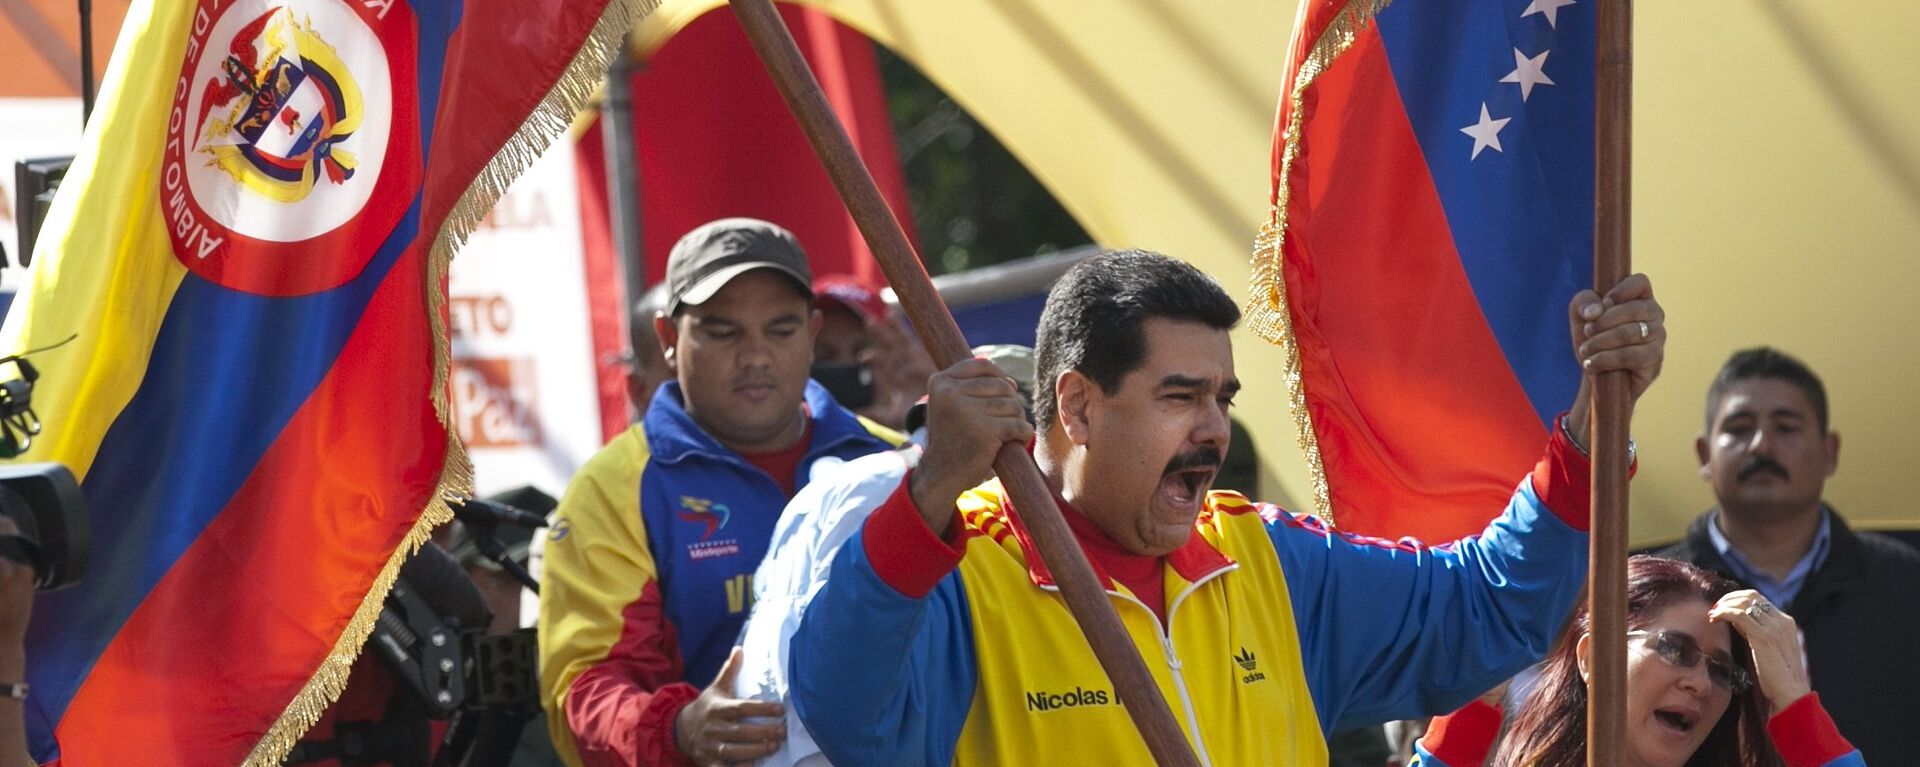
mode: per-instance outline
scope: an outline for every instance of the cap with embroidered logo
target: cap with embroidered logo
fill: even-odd
[[[771,269],[791,279],[801,294],[812,300],[812,274],[806,256],[795,237],[787,230],[769,222],[750,218],[728,218],[711,222],[693,230],[679,240],[669,254],[666,275],[669,296],[666,308],[668,315],[677,315],[684,306],[701,304],[712,298],[724,286],[738,276],[757,269]]]

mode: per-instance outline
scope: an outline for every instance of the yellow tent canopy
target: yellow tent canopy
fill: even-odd
[[[1740,4],[1651,3],[1638,8],[1636,47],[1635,263],[1654,277],[1673,329],[1667,370],[1634,418],[1641,468],[1633,489],[1635,542],[1670,540],[1713,499],[1697,475],[1692,443],[1701,428],[1704,387],[1725,357],[1737,348],[1768,342],[1802,357],[1825,377],[1846,451],[1827,496],[1851,518],[1867,527],[1920,525],[1898,483],[1912,451],[1903,436],[1920,431],[1920,400],[1907,393],[1920,375],[1919,311],[1907,290],[1920,281],[1920,101],[1920,54],[1905,39],[1920,26],[1920,5],[1886,0],[1844,6],[1789,0]],[[1244,299],[1252,238],[1267,209],[1269,135],[1294,5],[1270,0],[1220,0],[1199,4],[1159,0],[804,0],[907,58],[998,136],[1103,245],[1159,249],[1199,264]],[[1244,332],[1236,340],[1244,391],[1239,411],[1260,444],[1267,496],[1310,502],[1275,348]],[[643,56],[719,0],[670,0],[634,34],[636,54]]]
[[[1920,526],[1899,483],[1914,453],[1904,436],[1920,432],[1920,401],[1909,392],[1920,377],[1920,312],[1908,286],[1920,285],[1920,98],[1920,53],[1906,39],[1920,26],[1920,4],[1887,0],[1842,5],[1801,0],[1760,0],[1750,3],[1642,3],[1636,15],[1635,262],[1654,276],[1673,330],[1667,371],[1634,418],[1642,465],[1633,489],[1635,542],[1670,540],[1712,498],[1696,473],[1691,441],[1701,428],[1703,389],[1733,349],[1769,342],[1803,358],[1825,377],[1845,450],[1827,496],[1852,519],[1869,527]],[[1199,264],[1244,299],[1253,233],[1266,212],[1269,130],[1295,4],[1270,0],[1055,0],[805,0],[907,58],[997,135],[1103,245],[1160,249]],[[71,7],[56,0],[27,0],[0,9],[0,68],[13,73],[0,97],[75,95],[77,26]],[[1260,444],[1266,495],[1304,509],[1306,473],[1286,407],[1278,350],[1245,332],[1236,340],[1245,392],[1239,410]],[[720,0],[669,0],[634,32],[634,51],[643,56]],[[125,0],[95,2],[96,60],[103,65]]]

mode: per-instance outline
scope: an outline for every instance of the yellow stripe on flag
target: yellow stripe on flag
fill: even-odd
[[[49,345],[77,334],[76,341],[30,358],[42,376],[33,393],[34,410],[43,417],[43,431],[22,460],[61,462],[83,481],[106,431],[139,387],[160,324],[187,269],[174,257],[161,209],[159,176],[169,116],[168,103],[182,74],[174,68],[132,67],[124,51],[160,51],[145,61],[180,61],[194,4],[137,0],[129,11],[102,84],[102,97],[84,136],[76,162],[63,181],[37,241],[30,285],[16,301],[0,332],[0,348],[10,354]]]

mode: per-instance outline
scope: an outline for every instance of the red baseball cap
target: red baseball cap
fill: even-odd
[[[879,324],[887,321],[889,315],[886,303],[877,292],[846,275],[832,275],[816,279],[812,285],[815,308],[826,309],[825,301],[832,301],[847,308],[868,324]]]

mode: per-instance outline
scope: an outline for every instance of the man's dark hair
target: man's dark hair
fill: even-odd
[[[1216,281],[1191,265],[1161,254],[1137,249],[1100,253],[1073,266],[1050,290],[1039,324],[1036,346],[1037,366],[1034,412],[1043,430],[1057,417],[1056,380],[1066,370],[1078,370],[1109,395],[1116,391],[1125,375],[1140,366],[1147,354],[1143,324],[1150,317],[1199,322],[1216,329],[1231,330],[1241,318],[1240,310]]]
[[[1770,347],[1764,346],[1735,352],[1720,370],[1709,389],[1706,406],[1706,429],[1711,430],[1723,397],[1735,383],[1753,379],[1777,379],[1798,387],[1810,402],[1816,414],[1821,433],[1826,433],[1829,428],[1829,410],[1827,396],[1822,382],[1809,368],[1796,358]]]

